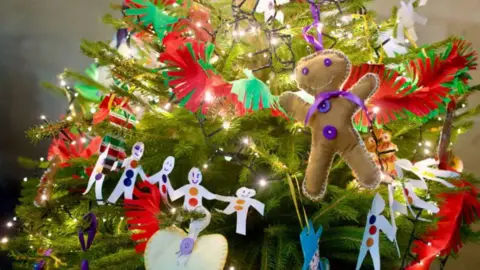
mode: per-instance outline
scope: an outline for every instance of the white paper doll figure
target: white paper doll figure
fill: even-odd
[[[390,241],[394,242],[396,235],[396,228],[391,225],[388,221],[385,216],[381,215],[383,211],[385,206],[385,202],[381,196],[377,193],[374,198],[371,208],[367,217],[367,222],[358,259],[357,261],[356,270],[359,270],[368,252],[369,252],[372,258],[373,264],[375,270],[379,270],[381,266],[380,264],[379,243],[379,230],[381,230],[387,237]]]
[[[415,192],[414,188],[426,190],[428,188],[425,182],[421,180],[410,180],[407,182],[403,183],[403,188],[404,186],[403,193],[408,207],[411,213],[415,216],[415,213],[410,206],[414,206],[418,208],[424,209],[432,213],[438,213],[439,209],[436,205],[427,202],[418,197]]]
[[[403,177],[403,173],[401,169],[410,171],[417,175],[423,182],[425,178],[426,179],[436,181],[441,183],[447,187],[453,188],[454,186],[448,182],[441,178],[452,178],[460,176],[458,173],[451,171],[436,169],[429,167],[440,164],[434,159],[430,158],[415,163],[415,164],[406,159],[400,159],[395,162],[396,169],[398,174],[400,172],[402,176],[399,175],[399,177]],[[411,180],[410,178],[406,180]]]
[[[237,218],[236,233],[243,235],[246,235],[246,222],[248,210],[251,205],[254,208],[263,216],[264,214],[264,204],[252,198],[252,197],[256,195],[256,191],[245,187],[239,188],[236,193],[236,197],[216,196],[216,199],[230,203],[224,210],[220,210],[216,209],[216,211],[229,215],[235,212],[237,213]]]
[[[103,201],[102,188],[105,176],[102,172],[103,168],[104,162],[108,154],[108,151],[110,146],[108,145],[105,151],[100,154],[95,165],[93,170],[90,176],[87,188],[83,194],[84,195],[86,195],[90,190],[93,186],[95,183],[95,193],[98,206],[99,205],[103,205],[104,203]]]
[[[397,227],[395,221],[396,213],[404,214],[402,215],[406,215],[408,214],[406,205],[403,204],[394,199],[394,190],[396,189],[396,185],[390,184],[388,186],[389,200],[389,204],[391,220],[391,224],[395,229],[396,231]],[[400,251],[396,238],[395,236],[395,240],[394,240],[399,257],[401,256]]]
[[[204,198],[208,200],[214,199],[216,195],[211,193],[200,184],[202,180],[202,174],[199,169],[194,167],[189,172],[188,176],[189,184],[185,185],[177,190],[171,192],[170,199],[174,201],[184,196],[184,209],[189,211],[193,211],[197,207],[203,205],[202,200]]]
[[[414,0],[409,0],[408,4],[402,1],[400,3],[400,7],[397,12],[397,17],[398,21],[397,28],[397,39],[401,41],[405,39],[404,32],[405,30],[414,42],[418,39],[415,29],[415,23],[418,23],[424,25],[427,23],[427,19],[421,16],[415,12],[413,5]]]
[[[168,176],[173,170],[175,163],[175,158],[172,156],[170,156],[165,159],[163,166],[161,170],[146,180],[150,183],[153,184],[159,183],[159,189],[162,199],[163,203],[167,205],[168,206],[170,206],[167,196],[171,197],[173,193],[173,187],[172,187]]]
[[[404,41],[403,40],[399,40],[393,37],[393,30],[386,30],[388,31],[380,32],[378,40],[381,46],[382,46],[385,53],[389,58],[393,58],[397,55],[395,54],[403,55],[407,53],[407,49],[404,45]]]
[[[123,194],[125,199],[133,199],[133,192],[137,176],[139,173],[142,179],[147,179],[147,177],[141,166],[138,163],[143,155],[144,151],[144,144],[141,142],[136,142],[132,148],[132,155],[124,160],[121,167],[125,169],[117,185],[107,201],[110,203],[115,203]]]

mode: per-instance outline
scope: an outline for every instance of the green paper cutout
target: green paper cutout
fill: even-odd
[[[244,72],[247,77],[246,79],[240,79],[233,82],[231,93],[236,95],[239,102],[243,104],[245,109],[255,111],[260,109],[260,103],[264,109],[277,107],[278,99],[271,94],[268,86],[260,80],[256,78],[251,70],[245,69]]]
[[[95,87],[84,83],[75,83],[74,88],[79,95],[80,95],[84,98],[98,103],[102,100],[102,96],[100,91]],[[92,79],[98,82],[99,78],[98,64],[93,63],[85,70],[85,74]]]
[[[168,15],[163,8],[157,6],[151,2],[146,0],[134,0],[131,2],[144,6],[139,8],[135,7],[131,7],[125,10],[125,14],[128,16],[141,16],[139,22],[145,25],[152,25],[156,33],[158,38],[162,41],[165,35],[165,31],[171,30],[171,25],[177,22],[178,18]]]

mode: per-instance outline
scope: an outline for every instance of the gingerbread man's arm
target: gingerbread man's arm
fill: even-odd
[[[352,93],[356,95],[365,102],[371,95],[373,95],[378,88],[380,84],[380,81],[378,75],[371,73],[366,73],[349,91]]]
[[[292,92],[288,91],[283,93],[280,96],[280,104],[287,112],[287,113],[297,121],[303,123],[305,120],[308,111],[311,105],[306,102],[299,96]]]

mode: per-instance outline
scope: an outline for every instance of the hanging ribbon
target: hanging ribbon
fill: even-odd
[[[352,93],[347,91],[332,91],[328,92],[324,92],[317,95],[314,102],[307,112],[307,115],[305,121],[305,125],[306,125],[313,114],[319,107],[322,103],[323,102],[332,98],[338,97],[342,97],[347,99],[361,107],[365,112],[370,125],[372,124],[372,120],[368,116],[368,111],[363,101],[359,97]]]
[[[90,248],[91,244],[92,244],[96,234],[98,224],[96,216],[91,212],[83,216],[83,220],[90,222],[90,224],[86,229],[80,228],[78,232],[79,241],[82,249],[85,252]],[[88,261],[84,259],[81,264],[81,270],[89,270],[89,268]],[[85,244],[85,237],[84,239],[85,232],[87,235],[87,241]]]
[[[321,51],[324,49],[323,44],[322,30],[317,28],[321,25],[320,20],[320,9],[316,6],[315,1],[316,0],[308,0],[313,19],[314,20],[312,24],[307,26],[303,28],[302,32],[304,37],[306,41],[313,45],[316,51]],[[313,36],[309,34],[308,33],[309,30],[314,27],[315,27],[317,32],[317,39]]]
[[[292,198],[300,225],[303,230],[304,227],[298,203],[294,185],[293,182],[291,174],[287,174],[287,178]],[[306,226],[308,228],[308,232],[310,232],[310,227],[307,214],[300,196],[299,197],[299,198],[302,208]],[[297,178],[294,176],[298,190],[300,191],[300,186],[299,186]]]

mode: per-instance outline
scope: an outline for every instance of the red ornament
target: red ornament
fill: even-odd
[[[421,240],[415,240],[413,243],[412,253],[417,254],[417,258],[405,269],[410,270],[425,270],[429,269],[432,262],[437,256],[445,256],[451,254],[452,252],[457,253],[462,246],[462,242],[460,233],[461,225],[474,223],[480,213],[480,202],[477,198],[478,190],[469,182],[463,180],[453,183],[460,189],[448,193],[444,193],[437,195],[441,202],[440,209],[436,216],[438,223],[427,231]]]
[[[158,189],[156,186],[144,181],[139,184],[137,188],[134,189],[134,196],[138,199],[124,199],[124,207],[126,211],[125,215],[127,218],[128,229],[133,231],[131,238],[136,242],[135,249],[137,253],[143,253],[145,250],[147,242],[153,234],[159,230],[160,226],[160,221],[158,218],[161,211],[160,206],[160,201],[161,197]],[[148,189],[148,192],[143,192],[142,189]]]

